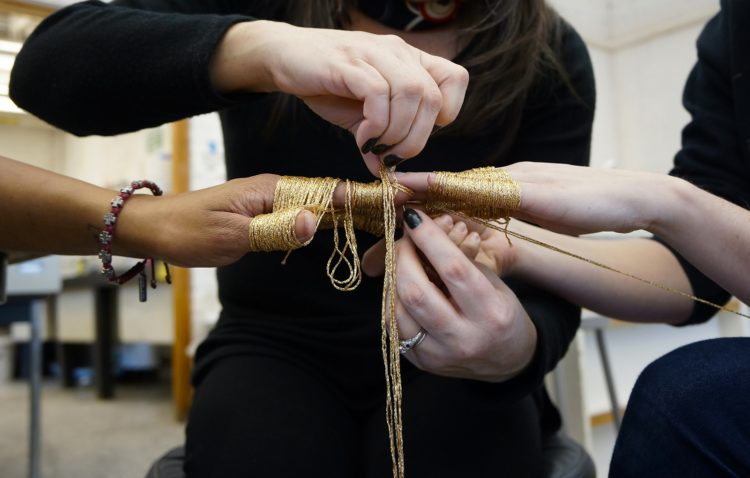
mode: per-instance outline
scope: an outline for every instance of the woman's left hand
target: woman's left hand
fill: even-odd
[[[445,232],[452,229],[452,221],[446,216],[434,221],[421,212],[409,210],[405,213],[406,233],[397,243],[397,286],[396,309],[399,333],[402,340],[413,337],[423,330],[426,334],[424,340],[406,353],[405,357],[420,369],[440,375],[493,382],[505,381],[520,373],[530,362],[536,350],[536,329],[515,295],[487,266],[470,260]],[[379,259],[371,252],[365,260],[370,263]]]

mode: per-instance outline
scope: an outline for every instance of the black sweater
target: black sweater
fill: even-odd
[[[714,194],[746,208],[750,207],[750,56],[748,48],[750,44],[750,2],[739,0],[721,0],[721,11],[706,25],[697,42],[698,60],[689,77],[685,87],[683,101],[685,107],[691,115],[691,121],[683,130],[682,147],[676,156],[671,174],[682,178]],[[692,283],[694,294],[717,303],[724,303],[730,296],[683,259],[678,256]],[[693,314],[687,324],[706,321],[716,310],[706,305],[695,303]],[[699,235],[705,235],[705,240],[711,241],[710,231],[695,231]]]
[[[56,126],[78,135],[123,133],[206,112],[220,111],[225,142],[228,177],[233,178],[268,172],[287,175],[344,177],[368,182],[373,179],[364,166],[352,137],[305,110],[293,117],[287,114],[270,134],[266,126],[275,94],[223,96],[212,89],[208,75],[208,61],[225,31],[235,22],[258,18],[281,20],[282,1],[214,1],[126,0],[111,3],[87,2],[63,9],[45,20],[29,39],[18,56],[11,80],[11,95],[18,105]],[[383,398],[382,365],[379,346],[381,280],[367,278],[354,293],[341,293],[332,288],[323,270],[332,247],[331,233],[319,232],[311,245],[292,254],[286,266],[280,265],[282,254],[252,254],[218,271],[220,298],[224,309],[216,328],[200,348],[197,359],[196,384],[215,359],[232,354],[255,353],[289,357],[338,384],[345,395]],[[562,60],[576,95],[558,78],[542,78],[530,94],[524,110],[520,130],[509,152],[496,154],[504,131],[491,128],[467,137],[435,137],[418,157],[404,163],[403,170],[463,170],[490,163],[499,166],[522,160],[588,164],[595,95],[592,70],[586,47],[572,28],[565,26]],[[532,363],[523,374],[505,384],[491,385],[466,381],[467,386],[485,388],[491,397],[511,398],[534,393],[543,409],[542,380],[564,354],[579,325],[579,308],[560,299],[521,283],[509,281],[538,329],[538,348]],[[553,411],[545,417],[546,428],[557,428],[559,419]],[[372,244],[375,238],[359,233],[360,251]]]

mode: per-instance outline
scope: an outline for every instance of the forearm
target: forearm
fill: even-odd
[[[663,290],[549,249],[517,239],[514,242],[516,260],[512,269],[512,275],[531,282],[581,306],[610,317],[639,322],[665,322],[678,323],[684,321],[692,312],[692,302],[687,298]],[[529,226],[522,233],[535,239],[613,268],[676,290],[692,293],[690,283],[681,266],[671,252],[660,243],[646,239],[607,240],[576,238]]]
[[[100,247],[97,236],[103,227],[103,216],[110,208],[109,203],[115,197],[116,192],[5,158],[0,157],[0,193],[2,197],[0,208],[0,251],[19,252],[92,255],[97,253]],[[138,225],[141,221],[142,211],[141,202],[153,200],[153,198],[137,196],[130,199],[120,216],[120,226],[113,247],[118,254],[144,256],[150,253]]]
[[[750,211],[740,207],[704,191],[684,181],[675,179],[675,185],[669,197],[665,198],[663,213],[655,219],[649,229],[677,250],[684,257],[708,277],[744,302],[750,304],[750,281],[746,278],[750,267]]]
[[[18,105],[54,125],[77,135],[101,134],[110,135],[153,126],[225,107],[231,102],[213,89],[209,75],[209,64],[214,51],[230,26],[249,17],[198,11],[189,13],[141,10],[139,2],[132,2],[136,7],[88,2],[63,9],[46,19],[27,41],[18,56],[11,76],[10,95]]]

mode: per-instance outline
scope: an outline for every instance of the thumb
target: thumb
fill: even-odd
[[[377,277],[383,275],[385,271],[384,259],[385,257],[386,247],[385,240],[382,239],[365,252],[362,258],[362,271],[367,275],[371,277]]]
[[[295,236],[300,243],[304,243],[312,238],[316,230],[316,217],[311,211],[303,209],[303,210],[299,212],[295,220]]]

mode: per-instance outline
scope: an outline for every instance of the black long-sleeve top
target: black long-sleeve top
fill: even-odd
[[[671,174],[689,181],[705,190],[746,208],[750,208],[750,56],[748,48],[750,44],[750,2],[739,0],[722,0],[720,12],[706,25],[697,42],[698,60],[691,72],[684,90],[683,104],[691,115],[691,122],[683,129],[681,150],[676,154]],[[677,255],[690,280],[696,296],[718,303],[725,303],[730,295]],[[695,302],[693,314],[685,324],[701,322],[716,314],[716,309]],[[706,234],[705,240],[711,241],[710,231],[696,231],[696,234]]]
[[[223,125],[228,176],[234,178],[269,172],[285,175],[344,177],[364,181],[372,180],[361,159],[353,137],[305,110],[294,118],[287,114],[270,134],[266,127],[275,94],[221,95],[212,88],[208,73],[209,61],[225,31],[234,23],[259,18],[283,21],[284,1],[240,1],[124,0],[106,4],[92,0],[66,8],[46,19],[28,40],[16,60],[11,80],[11,97],[21,107],[56,126],[78,135],[114,135],[210,111],[219,111]],[[215,359],[232,354],[253,353],[296,357],[300,365],[340,385],[343,394],[383,399],[382,368],[379,343],[381,280],[366,278],[356,292],[342,293],[334,290],[323,271],[332,247],[331,234],[321,230],[311,245],[292,254],[284,267],[281,254],[253,253],[218,271],[219,291],[223,311],[216,327],[198,351],[196,377],[197,384]],[[402,170],[463,170],[490,163],[499,166],[522,160],[588,164],[595,95],[592,69],[585,45],[572,28],[565,26],[561,56],[570,85],[553,75],[540,79],[529,95],[519,131],[510,151],[497,155],[504,131],[488,128],[466,137],[435,136],[419,156],[403,164]],[[542,390],[542,380],[564,354],[579,325],[579,308],[561,299],[518,282],[509,282],[537,327],[539,344],[532,362],[521,375],[504,384],[492,385],[466,381],[467,386],[485,388],[490,397],[514,397],[534,393],[541,408],[548,409]],[[542,414],[547,429],[559,426],[559,417],[554,412]],[[357,236],[362,251],[376,239],[364,233]]]

